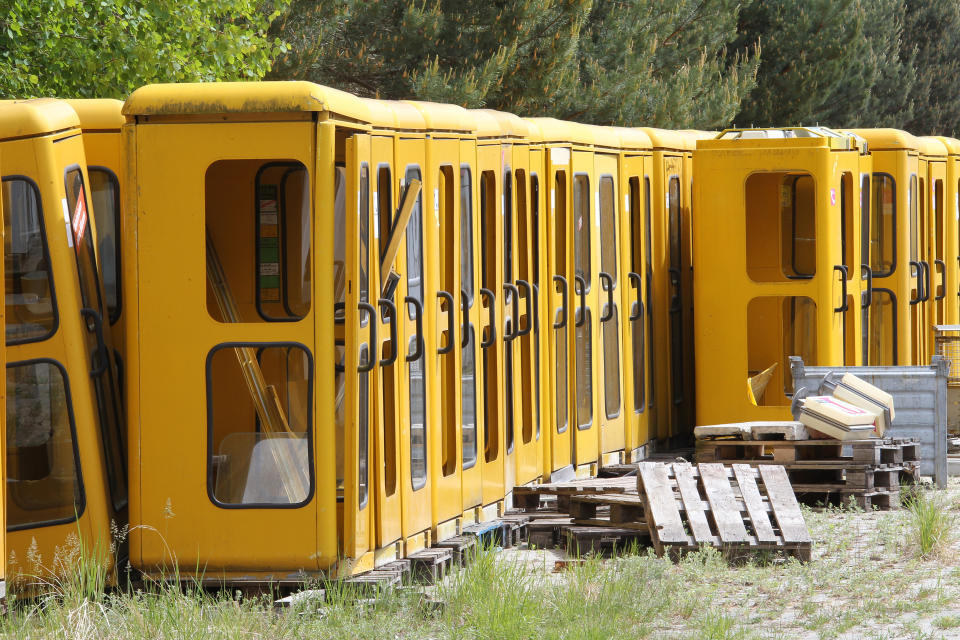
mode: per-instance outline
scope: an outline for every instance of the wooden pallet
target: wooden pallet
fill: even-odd
[[[629,529],[646,530],[647,526],[644,516],[644,502],[638,495],[615,495],[602,495],[570,496],[569,513],[575,525],[609,527]]]
[[[593,478],[561,483],[549,483],[537,485],[514,487],[513,496],[514,507],[528,511],[535,511],[544,508],[566,511],[569,507],[569,500],[572,495],[589,495],[619,493],[636,493],[636,480],[632,477],[617,477],[613,478]]]
[[[644,528],[624,528],[605,526],[590,526],[570,525],[563,529],[566,550],[569,555],[579,557],[589,554],[606,555],[614,555],[620,552],[627,551],[634,547],[645,547],[650,545],[650,532]]]
[[[683,553],[707,545],[719,548],[727,555],[737,556],[746,552],[776,551],[808,561],[811,555],[812,541],[785,470],[780,466],[766,465],[755,468],[747,464],[735,464],[729,467],[714,463],[704,463],[694,466],[684,463],[665,464],[645,463],[640,465],[638,481],[654,548],[659,555]]]
[[[800,501],[811,505],[834,504],[847,504],[852,500],[865,509],[895,509],[901,504],[896,494],[902,484],[912,484],[919,479],[919,444],[915,440],[893,439],[860,441],[814,440],[790,442],[779,442],[732,440],[698,441],[697,462],[744,463],[754,466],[767,465],[783,465]],[[850,447],[851,455],[843,455],[845,445]]]

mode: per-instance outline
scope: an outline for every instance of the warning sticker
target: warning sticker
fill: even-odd
[[[72,228],[74,237],[75,237],[77,246],[80,246],[83,241],[87,227],[88,218],[85,200],[84,191],[80,190],[72,219]]]

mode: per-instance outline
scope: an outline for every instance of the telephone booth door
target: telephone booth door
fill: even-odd
[[[569,390],[571,377],[569,353],[570,337],[573,330],[573,277],[570,259],[568,232],[571,217],[569,192],[571,180],[570,148],[554,147],[547,150],[548,219],[545,226],[547,259],[546,263],[550,277],[547,313],[545,326],[550,336],[548,342],[551,384],[553,388],[549,419],[546,427],[550,429],[550,463],[544,466],[551,475],[560,472],[573,464],[572,420],[570,415],[571,397]]]
[[[344,209],[343,238],[335,237],[335,243],[344,243],[345,306],[343,310],[345,339],[343,372],[344,460],[343,521],[342,543],[345,558],[360,559],[372,546],[371,520],[374,509],[371,497],[371,471],[372,433],[376,431],[378,395],[372,371],[380,364],[376,353],[378,313],[373,300],[378,288],[371,241],[373,237],[370,212],[370,139],[368,135],[354,134],[345,140],[346,205]]]
[[[570,362],[573,384],[571,388],[574,431],[574,458],[576,466],[592,463],[598,460],[600,421],[597,387],[598,371],[601,360],[597,356],[599,314],[599,280],[597,272],[600,226],[593,195],[596,191],[592,152],[574,151],[571,162],[572,176],[570,193],[571,213],[566,230],[568,234],[568,249],[572,263],[571,317],[573,322],[570,339]]]
[[[595,159],[595,172],[597,184],[594,200],[595,216],[599,221],[599,311],[598,322],[599,326],[598,365],[599,371],[600,453],[623,451],[626,445],[626,419],[624,409],[624,347],[620,328],[624,321],[622,293],[626,286],[626,278],[621,268],[621,219],[626,210],[621,208],[620,192],[625,192],[622,186],[618,155],[596,154]]]
[[[650,282],[648,265],[650,260],[649,173],[649,156],[623,156],[621,163],[620,190],[622,194],[623,212],[619,221],[620,236],[623,240],[620,246],[621,282],[620,286],[622,317],[621,321],[623,362],[623,408],[625,420],[625,446],[629,454],[651,438],[651,413],[653,396],[650,390],[652,347],[649,331],[649,316]]]

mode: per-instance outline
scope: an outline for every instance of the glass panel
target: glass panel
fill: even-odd
[[[120,267],[121,259],[120,230],[119,232],[120,215],[119,211],[120,201],[119,184],[115,175],[109,169],[98,167],[88,167],[88,174],[90,181],[90,191],[97,236],[97,250],[111,325],[119,319],[121,295],[120,287],[121,279]]]
[[[897,331],[896,302],[892,292],[886,289],[878,289],[874,288],[872,304],[869,309],[869,362],[871,366],[894,366],[898,364],[896,351]]]
[[[812,278],[816,270],[815,184],[811,175],[777,172],[750,174],[745,183],[746,231],[746,255],[748,276],[756,282],[773,282]],[[779,210],[779,217],[770,214]]]
[[[217,504],[259,506],[304,504],[312,493],[312,479],[310,428],[312,393],[312,363],[308,351],[297,345],[249,345],[215,347],[207,360],[207,386],[210,405],[210,444],[209,474],[212,497]]]
[[[383,401],[382,405],[384,458],[383,463],[383,489],[386,496],[394,495],[397,485],[397,466],[398,462],[396,433],[397,429],[396,373],[393,366],[400,366],[395,363],[382,370],[383,374],[380,378],[382,387]],[[380,261],[389,243],[392,211],[392,184],[390,165],[382,164],[377,166],[376,185],[373,200],[374,219],[373,224],[378,240],[377,256]],[[387,341],[384,346],[383,357],[388,357],[399,346]],[[391,320],[386,310],[381,315],[381,321]],[[387,326],[381,324],[379,331],[389,330]],[[401,312],[399,303],[397,313]]]
[[[481,287],[494,291],[497,287],[494,278],[496,271],[496,256],[495,245],[497,217],[496,210],[496,177],[494,171],[483,171],[481,175],[480,192],[480,230],[481,236],[479,246],[481,257]],[[495,349],[484,349],[482,353],[484,374],[482,378],[484,415],[483,429],[485,462],[491,462],[499,458],[499,432],[498,398],[501,380],[498,369]],[[481,307],[481,313],[488,311]]]
[[[644,251],[646,270],[646,301],[647,335],[651,339],[646,341],[647,347],[646,359],[649,369],[650,392],[648,402],[648,407],[654,407],[656,386],[655,363],[653,356],[654,326],[654,317],[652,305],[653,295],[652,241],[652,194],[650,177],[644,176],[644,183],[644,218],[645,224]]]
[[[7,366],[6,433],[7,501],[6,522],[8,531],[54,522],[74,520],[85,508],[79,469],[79,459],[74,438],[73,416],[65,373],[59,365],[45,360],[19,364],[14,363]]]
[[[562,327],[554,330],[555,352],[555,391],[556,429],[559,434],[565,432],[568,427],[568,401],[567,388],[569,383],[567,377],[567,350],[568,329],[572,321],[572,311],[575,306],[573,284],[568,278],[567,283],[567,307],[555,312],[554,323],[563,319],[564,323]],[[555,219],[556,245],[554,249],[554,262],[557,275],[567,277],[567,237],[568,231],[566,203],[566,174],[558,171],[555,175]]]
[[[611,275],[615,284],[618,277],[616,203],[613,177],[605,176],[600,179],[600,210],[601,232],[601,270]]]
[[[789,363],[790,356],[800,356],[809,367],[817,364],[816,304],[812,299],[804,296],[764,296],[751,299],[747,311],[747,385],[755,403],[760,406],[788,406],[793,392]]]
[[[254,160],[222,160],[209,165],[205,177],[205,223],[207,239],[207,311],[218,322],[296,321],[310,311],[312,287],[310,261],[311,237],[309,176],[303,163],[288,160],[272,161]],[[342,217],[345,197],[344,169],[338,166],[336,176],[336,213]],[[335,296],[342,301],[342,247],[340,247]]]
[[[669,182],[668,207],[670,276],[671,288],[669,307],[670,329],[670,343],[672,398],[674,405],[683,403],[684,371],[683,344],[682,281],[682,216],[680,196],[680,183],[678,177],[672,176]]]
[[[426,485],[426,443],[425,426],[426,410],[424,358],[422,354],[420,358],[408,363],[410,414],[411,481],[414,491]],[[405,232],[406,249],[407,295],[418,300],[423,306],[424,298],[424,287],[422,197],[422,189],[415,201],[412,213]],[[416,166],[409,166],[405,173],[405,184],[409,184],[412,179],[422,180],[420,168]],[[417,336],[412,336],[408,346],[408,354],[416,349]],[[411,305],[406,305],[412,321],[416,312]]]
[[[460,261],[461,289],[466,295],[466,308],[461,322],[466,344],[462,346],[461,361],[461,392],[462,396],[461,419],[462,459],[464,470],[473,467],[477,458],[477,438],[476,427],[477,415],[476,396],[477,392],[476,375],[476,349],[474,329],[470,321],[469,310],[473,308],[474,298],[474,260],[472,208],[472,177],[470,168],[466,166],[460,168]]]
[[[853,279],[857,274],[856,270],[859,266],[852,263],[854,244],[853,195],[852,190],[853,186],[851,173],[845,171],[841,177],[840,199],[841,207],[840,226],[842,264],[847,267],[847,279]]]
[[[918,261],[918,208],[917,185],[917,175],[911,175],[910,180],[908,196],[909,204],[909,214],[910,218],[909,225],[909,252],[910,260],[914,261]]]
[[[471,307],[474,299],[473,260],[472,193],[472,179],[470,167],[461,167],[460,172],[460,234],[461,250],[460,261],[461,289],[466,293],[468,301]]]
[[[57,323],[55,299],[39,193],[34,183],[22,179],[13,178],[3,180],[2,189],[4,221],[5,303],[6,336],[7,344],[16,344],[44,339],[53,334]]]
[[[578,429],[583,430],[588,428],[593,424],[592,401],[592,319],[590,307],[581,308],[582,320],[580,325],[575,328],[576,354],[576,385],[577,419]]]
[[[360,175],[358,201],[359,262],[358,267],[358,297],[361,302],[367,302],[370,298],[369,274],[370,270],[370,213],[369,190],[369,166],[364,162],[360,168]],[[368,372],[360,372],[358,382],[358,504],[361,509],[367,504],[369,492],[369,425],[371,409],[369,394],[370,378]],[[363,342],[360,346],[359,363],[368,364],[374,356],[374,346]],[[376,318],[369,318],[367,314],[361,314],[361,326],[366,326]]]
[[[440,228],[440,289],[453,295],[453,304],[446,308],[448,314],[455,316],[460,303],[460,298],[456,289],[456,276],[461,248],[455,233],[457,220],[455,211],[454,170],[452,166],[447,165],[439,167],[437,189],[435,193],[438,200]],[[440,358],[441,378],[441,450],[442,454],[441,467],[443,476],[449,476],[456,472],[458,465],[456,453],[457,425],[459,421],[457,413],[457,392],[462,371],[458,371],[452,349],[459,342],[460,331],[439,338],[451,347],[450,354]],[[438,299],[438,312],[441,307]],[[447,325],[442,325],[441,330],[445,329]]]
[[[465,328],[466,334],[466,345],[462,348],[461,369],[462,419],[461,423],[463,468],[467,469],[473,467],[477,458],[476,407],[476,354],[475,333],[472,325]]]
[[[620,386],[619,311],[615,306],[611,318],[602,324],[604,357],[604,388],[605,410],[607,418],[616,418],[620,412]]]
[[[894,273],[896,258],[896,185],[893,177],[887,174],[875,173],[872,195],[870,226],[870,264],[875,277],[886,277]]]
[[[532,258],[532,285],[534,289],[533,295],[534,317],[539,317],[539,241],[540,237],[539,230],[539,180],[537,174],[530,174],[532,242],[531,246]],[[534,365],[535,379],[534,389],[535,431],[535,437],[539,440],[541,427],[540,420],[541,413],[540,382],[540,326],[531,317],[530,321],[533,325]]]
[[[583,279],[586,284],[586,292],[590,291],[592,274],[591,247],[590,189],[588,175],[578,174],[574,176],[573,193],[573,216],[575,236],[574,250],[575,256],[575,275]]]
[[[514,226],[512,192],[513,187],[511,170],[507,168],[504,175],[503,188],[503,230],[504,234],[503,247],[503,278],[505,283],[512,283],[514,279],[513,258],[514,252],[513,239],[513,227]],[[512,453],[514,445],[514,382],[513,377],[514,363],[512,343],[504,342],[504,371],[503,388],[508,391],[504,393],[504,421],[506,449],[507,453]],[[514,333],[517,329],[516,325],[520,318],[513,318],[513,295],[511,291],[504,289],[503,294],[503,305],[505,321],[504,333]]]
[[[644,319],[642,314],[638,314],[639,307],[644,304],[643,290],[636,290],[637,302],[632,305],[631,316],[640,316],[631,321],[633,381],[634,413],[642,413],[645,408],[645,370]],[[640,197],[640,182],[638,177],[634,177],[629,180],[630,213],[629,260],[631,272],[642,275],[644,271],[643,249],[644,235],[643,221],[645,213],[642,207]]]

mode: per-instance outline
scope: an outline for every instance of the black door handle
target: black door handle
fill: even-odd
[[[504,283],[505,295],[508,290],[512,295],[512,300],[511,304],[513,308],[511,322],[511,331],[508,332],[505,325],[503,338],[504,342],[510,342],[519,336],[519,290],[513,283]]]
[[[447,347],[438,347],[437,351],[438,355],[444,355],[453,351],[454,341],[454,300],[452,294],[445,291],[437,291],[437,298],[447,301]]]
[[[460,293],[462,312],[462,325],[463,329],[462,334],[461,347],[466,349],[469,339],[469,330],[471,327],[469,316],[470,300],[465,290],[461,289]]]
[[[680,270],[677,268],[668,268],[670,283],[675,290],[670,300],[670,311],[675,312],[680,310],[682,306],[681,295],[681,279]]]
[[[489,328],[490,334],[488,340],[482,340],[480,346],[485,349],[493,345],[496,339],[495,305],[495,294],[490,290],[482,287],[479,291],[481,296],[488,298]]]
[[[586,314],[586,303],[585,298],[586,284],[585,279],[581,276],[577,275],[575,278],[575,292],[580,298],[580,305],[579,307],[580,311],[579,320],[575,311],[575,326],[578,327],[582,326],[585,322]],[[579,286],[579,291],[576,290]]]
[[[553,275],[553,282],[561,286],[562,310],[563,314],[559,320],[553,322],[553,329],[560,329],[566,326],[567,322],[568,309],[569,305],[569,294],[567,281],[562,275]]]
[[[520,337],[528,335],[531,331],[534,325],[533,312],[533,289],[528,281],[519,279],[516,282],[517,287],[525,289],[526,293],[526,309],[527,325],[525,329],[520,329],[519,316],[516,320],[517,328],[516,336]]]
[[[423,306],[419,299],[409,296],[405,296],[404,301],[407,304],[412,304],[414,308],[415,312],[414,318],[416,330],[415,343],[415,348],[413,353],[406,356],[406,362],[412,362],[418,360],[423,354],[424,349],[423,330]]]
[[[921,265],[923,266],[924,274],[924,288],[923,301],[928,301],[930,297],[931,275],[931,271],[929,263],[926,261],[921,261]]]
[[[628,275],[628,280],[637,291],[637,302],[635,307],[636,311],[631,313],[628,319],[630,321],[638,320],[643,315],[643,307],[641,286],[642,280],[640,275],[634,272],[630,272]]]
[[[910,305],[914,305],[922,301],[923,297],[923,268],[920,262],[912,260],[910,260],[908,264],[916,269],[917,285],[917,294],[915,298],[911,298],[909,302]]]
[[[942,289],[943,293],[941,295],[935,296],[935,301],[943,300],[946,296],[946,281],[945,283],[946,276],[945,269],[946,271],[946,266],[944,261],[939,259],[934,260],[935,266],[939,266],[941,270],[941,281],[940,285]]]
[[[539,334],[539,288],[537,284],[532,284],[533,300],[533,329],[535,334]]]
[[[88,332],[94,333],[96,344],[96,348],[91,357],[91,368],[89,373],[91,377],[97,377],[103,374],[107,369],[109,362],[109,354],[104,337],[102,323],[102,319],[100,313],[94,309],[85,307],[80,310],[81,316],[88,320],[87,327]]]
[[[614,299],[613,295],[614,283],[612,276],[608,273],[600,270],[599,275],[602,289],[607,292],[607,308],[605,313],[601,315],[600,322],[604,323],[613,318],[615,310],[614,305]]]
[[[365,373],[370,371],[374,368],[376,361],[373,354],[377,344],[377,326],[376,309],[370,304],[366,302],[358,302],[358,311],[367,313],[369,321],[371,338],[368,350],[367,360],[366,364],[358,363],[357,373]]]
[[[384,367],[392,365],[396,361],[398,350],[398,313],[395,305],[390,299],[380,298],[378,301],[378,305],[381,309],[386,307],[390,314],[390,329],[391,353],[389,357],[380,360],[380,366]],[[379,345],[375,348],[379,351]]]
[[[861,295],[861,306],[868,307],[872,305],[873,270],[866,264],[861,264],[861,277],[866,277],[867,284],[867,288]]]
[[[841,279],[842,285],[842,302],[841,306],[834,309],[834,311],[839,313],[848,311],[849,306],[847,296],[847,283],[848,269],[846,265],[834,265],[833,269],[840,272],[842,277]]]

